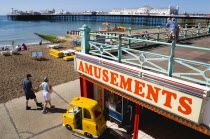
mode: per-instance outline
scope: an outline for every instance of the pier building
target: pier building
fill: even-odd
[[[111,14],[116,14],[131,15],[149,14],[155,15],[159,14],[157,15],[178,15],[179,11],[179,6],[175,7],[169,5],[169,7],[167,8],[154,8],[150,6],[146,6],[138,8],[115,8],[111,10],[113,11],[109,13]]]

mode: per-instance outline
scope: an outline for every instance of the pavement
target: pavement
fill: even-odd
[[[43,138],[48,139],[74,139],[77,137],[71,135],[71,133],[62,126],[62,113],[66,113],[67,105],[75,96],[80,96],[80,89],[79,80],[75,80],[64,84],[53,87],[55,92],[51,95],[52,103],[56,108],[50,111],[46,114],[42,114],[42,109],[36,106],[33,100],[29,100],[29,106],[32,106],[31,110],[25,110],[25,97],[21,97],[10,101],[4,104],[0,104],[0,138],[5,139],[16,139],[21,138],[21,139],[25,138],[30,139],[28,138],[41,139]],[[42,92],[41,91],[36,94],[38,101],[44,103]]]

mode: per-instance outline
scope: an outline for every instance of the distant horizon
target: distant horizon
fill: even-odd
[[[186,11],[188,13],[193,13],[210,14],[210,6],[209,8],[210,1],[208,0],[202,0],[202,2],[198,2],[197,0],[184,0],[186,1],[180,0],[149,0],[151,1],[145,0],[131,0],[129,1],[125,0],[121,0],[120,3],[116,1],[108,0],[104,1],[94,0],[88,0],[90,1],[82,0],[73,1],[61,0],[43,0],[30,1],[20,0],[8,0],[3,2],[0,6],[0,15],[5,15],[11,13],[12,9],[13,8],[17,10],[24,11],[29,11],[34,10],[32,11],[50,10],[54,9],[58,11],[62,10],[72,12],[93,11],[101,11],[110,12],[114,8],[135,8],[142,7],[146,5],[156,8],[167,8],[169,5],[174,6],[178,6],[180,7],[179,14],[181,14]]]

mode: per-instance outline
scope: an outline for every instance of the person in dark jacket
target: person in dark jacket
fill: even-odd
[[[27,74],[26,77],[26,78],[27,79],[23,80],[22,85],[26,98],[26,110],[30,110],[31,108],[32,107],[28,106],[28,100],[30,99],[34,99],[35,102],[38,107],[42,107],[42,103],[38,103],[37,99],[36,98],[35,91],[32,87],[32,83],[30,79],[31,79],[32,75],[31,77],[31,74]]]

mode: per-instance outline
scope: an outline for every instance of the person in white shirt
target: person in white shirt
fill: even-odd
[[[38,87],[40,88],[41,86],[43,90],[43,94],[45,101],[45,102],[42,113],[44,114],[47,113],[46,106],[47,108],[47,106],[49,102],[50,108],[55,108],[55,106],[53,105],[51,105],[51,99],[50,94],[53,92],[52,87],[48,82],[48,77],[44,77],[44,82],[42,82],[42,84]]]
[[[16,50],[21,51],[21,49],[20,45],[16,46],[15,49],[18,49]]]

